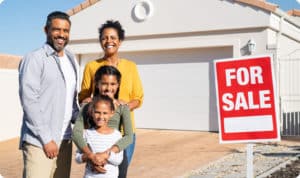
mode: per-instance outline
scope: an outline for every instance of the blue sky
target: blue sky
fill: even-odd
[[[0,0],[0,53],[3,54],[23,55],[39,47],[44,43],[46,38],[44,34],[43,29],[45,23],[46,17],[50,12],[55,10],[66,11],[79,4],[85,0],[82,0],[17,0]],[[295,9],[300,9],[300,4],[295,0],[267,0],[270,2],[280,5],[280,8],[284,10]]]
[[[46,18],[49,13],[56,10],[66,11],[74,7],[85,0],[0,0],[1,4],[0,5],[0,53],[3,54],[23,55],[41,46],[45,42],[46,38],[44,33],[43,28],[45,24]]]

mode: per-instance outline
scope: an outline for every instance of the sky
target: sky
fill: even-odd
[[[65,12],[83,2],[85,0],[17,0],[0,0],[0,54],[6,54],[17,55],[22,56],[27,53],[42,46],[45,41],[46,37],[44,33],[43,28],[45,24],[46,18],[49,13],[56,10],[65,11]],[[296,1],[300,1],[300,0],[266,0],[279,5],[282,10],[286,11],[292,9],[300,9],[300,4]]]

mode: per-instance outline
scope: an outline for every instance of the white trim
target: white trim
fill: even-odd
[[[122,46],[120,48],[120,52],[143,51],[162,50],[179,49],[200,48],[223,47],[228,46],[233,47],[233,57],[240,57],[240,40],[227,38],[218,39],[214,38],[210,38],[192,37],[178,37],[176,38],[164,38],[154,39],[132,40],[124,41]],[[101,52],[101,48],[98,42],[89,42],[91,43],[77,44],[73,44],[68,46],[69,49],[76,54],[90,54],[96,53],[96,54]]]

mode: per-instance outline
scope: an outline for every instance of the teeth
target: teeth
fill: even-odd
[[[63,43],[65,41],[62,39],[58,39],[56,40],[60,43]]]
[[[112,45],[109,45],[105,47],[108,48],[108,49],[114,47]]]

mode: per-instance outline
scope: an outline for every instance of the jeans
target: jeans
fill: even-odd
[[[123,159],[120,165],[118,166],[119,170],[119,174],[118,178],[125,178],[127,177],[128,163],[126,152],[124,152],[123,155]]]
[[[127,156],[128,164],[129,166],[134,152],[136,137],[135,132],[133,135],[133,140],[132,144],[129,145],[125,150]]]

